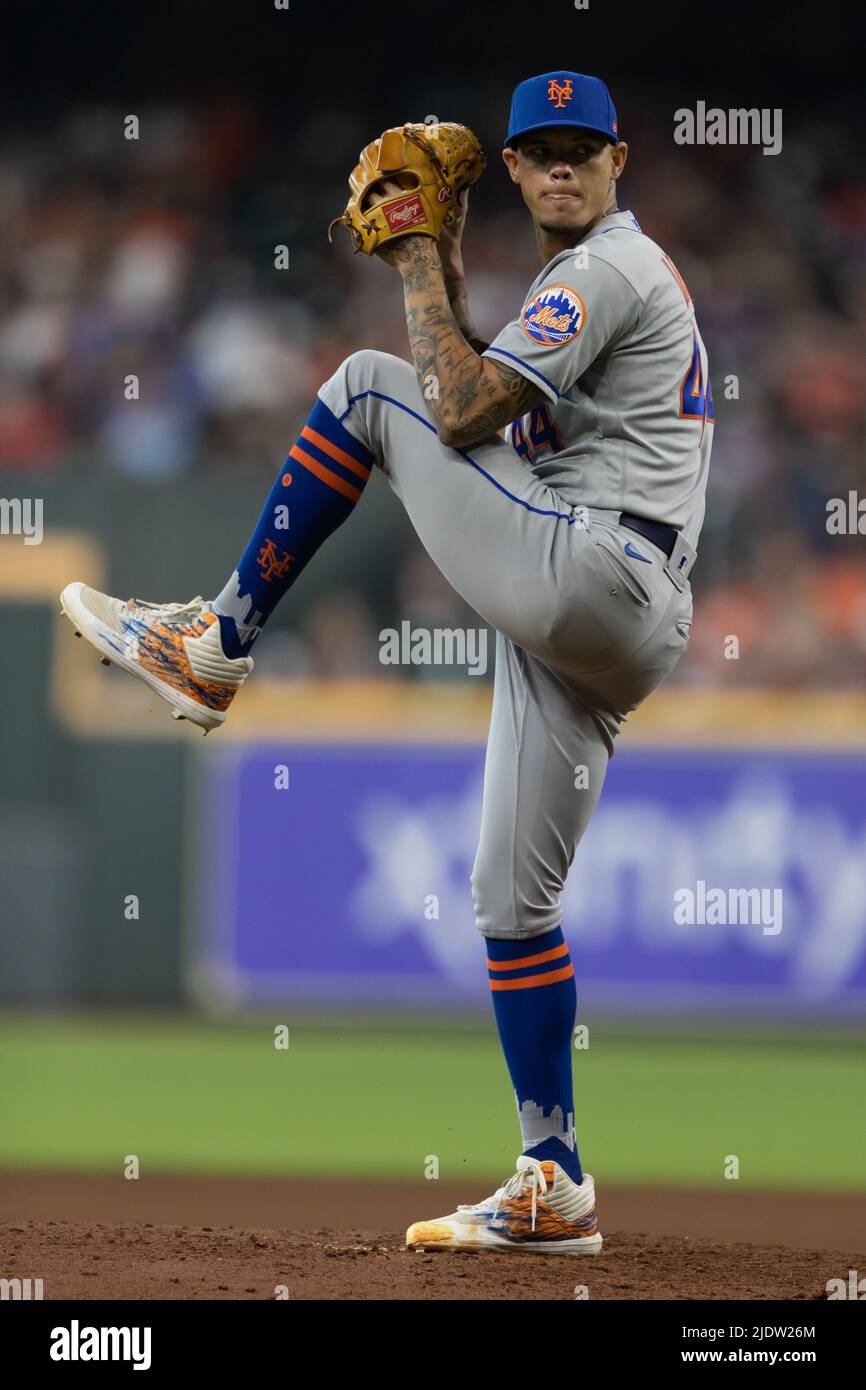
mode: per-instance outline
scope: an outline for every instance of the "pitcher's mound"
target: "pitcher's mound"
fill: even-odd
[[[5,1252],[7,1277],[40,1276],[45,1299],[334,1299],[347,1300],[460,1299],[755,1299],[826,1299],[828,1280],[847,1278],[858,1257],[846,1253],[608,1232],[599,1257],[541,1256],[529,1254],[407,1253],[396,1231],[347,1230],[287,1231],[138,1224],[122,1225],[23,1221],[0,1224],[0,1246]]]

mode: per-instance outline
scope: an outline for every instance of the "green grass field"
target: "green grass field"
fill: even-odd
[[[440,1021],[377,1025],[361,1019],[298,1021],[287,1008],[259,1020],[220,1024],[149,1016],[63,1018],[8,1015],[0,1019],[0,1166],[119,1171],[126,1154],[136,1154],[145,1171],[366,1177],[417,1176],[427,1155],[437,1155],[442,1179],[506,1174],[519,1147],[512,1099],[492,1026]],[[818,1182],[827,1191],[866,1188],[866,1068],[861,1034],[678,1032],[609,1026],[594,1028],[589,1050],[574,1053],[578,1138],[584,1165],[604,1173],[606,1183],[717,1185],[727,1154],[739,1157],[741,1187],[795,1188]],[[290,1048],[275,1050],[272,1029],[281,1020],[290,1026]]]

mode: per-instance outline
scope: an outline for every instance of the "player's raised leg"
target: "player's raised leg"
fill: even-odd
[[[349,517],[360,499],[374,463],[380,464],[403,502],[424,545],[450,582],[485,619],[517,639],[538,646],[552,622],[551,586],[537,583],[541,558],[566,545],[554,532],[571,524],[571,509],[521,465],[510,447],[497,439],[468,454],[443,446],[427,413],[411,366],[387,354],[363,350],[348,358],[324,387],[275,481],[240,561],[215,599],[163,604],[115,598],[74,582],[62,592],[62,607],[77,629],[106,659],[137,675],[169,702],[175,717],[187,718],[208,730],[223,722],[232,699],[252,669],[251,649],[271,613],[324,541]]]

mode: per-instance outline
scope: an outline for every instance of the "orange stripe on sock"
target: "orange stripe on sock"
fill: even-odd
[[[328,454],[335,460],[364,480],[368,480],[370,473],[370,469],[366,467],[347,452],[341,449],[314,429],[305,425],[302,431],[302,437],[304,437]]]
[[[565,980],[574,976],[573,965],[570,961],[568,965],[558,970],[543,974],[505,980],[489,980],[490,989],[494,991],[501,990],[515,990],[541,987]]]
[[[507,971],[544,964],[552,960],[560,958],[568,953],[568,946],[563,942],[558,946],[544,952],[508,961],[494,961],[488,958],[487,963],[489,968],[496,971]]]
[[[304,466],[322,481],[354,502],[358,502],[362,496],[361,491],[330,470],[295,444],[290,451],[290,455],[299,463]]]

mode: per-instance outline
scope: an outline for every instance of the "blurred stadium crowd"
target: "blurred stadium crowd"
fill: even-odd
[[[207,106],[175,104],[140,112],[139,140],[124,140],[123,109],[78,107],[53,131],[8,130],[0,139],[0,469],[28,470],[34,480],[61,471],[119,472],[143,487],[187,476],[247,475],[251,520],[320,383],[348,353],[364,345],[408,356],[399,282],[389,267],[353,258],[344,231],[328,246],[326,224],[344,207],[347,170],[368,133],[361,114],[340,108],[310,113],[290,137],[250,101],[228,100]],[[827,534],[827,499],[866,489],[866,180],[837,130],[787,131],[783,157],[763,157],[759,149],[687,149],[673,145],[670,123],[645,115],[625,131],[633,148],[620,199],[671,255],[691,288],[710,358],[717,423],[706,529],[695,574],[696,622],[690,653],[674,679],[697,683],[858,686],[866,676],[866,576],[861,539]],[[490,338],[514,315],[537,268],[529,220],[496,157],[496,131],[491,126],[488,171],[472,196],[465,251],[470,300],[479,329]],[[319,604],[277,658],[298,674],[375,675],[378,619],[362,585]],[[440,626],[473,620],[421,554],[409,550],[393,573],[393,611]],[[140,379],[140,399],[131,407],[122,384],[132,373]],[[722,659],[725,634],[740,639],[739,661]],[[277,246],[288,247],[289,269],[275,268]]]

